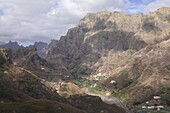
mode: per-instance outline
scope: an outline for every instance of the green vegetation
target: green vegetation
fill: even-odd
[[[101,88],[101,87],[97,85],[96,87],[91,88],[91,92],[97,94],[105,94],[107,92]]]
[[[113,96],[118,98],[122,100],[124,102],[128,101],[129,99],[129,94],[125,91],[113,91],[112,94]]]
[[[88,87],[93,84],[94,84],[94,81],[93,81],[86,79],[75,79],[74,80],[70,80],[66,81],[69,82],[73,83],[79,87],[81,88]]]

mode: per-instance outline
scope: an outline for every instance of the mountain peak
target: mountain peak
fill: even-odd
[[[164,11],[162,10],[166,11],[164,10],[170,11],[170,8],[168,7],[164,7],[160,8],[156,11],[162,11],[160,10]]]
[[[166,15],[170,15],[170,8],[166,7],[164,7],[159,9],[155,12],[158,13],[165,14]]]
[[[10,41],[6,44],[2,45],[0,45],[0,47],[5,48],[11,49],[20,48],[21,47],[16,41],[14,42]]]

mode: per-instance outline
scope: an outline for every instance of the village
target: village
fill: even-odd
[[[161,97],[157,95],[152,97],[154,98],[153,99],[149,101],[146,101],[144,105],[141,106],[141,110],[140,110],[136,113],[168,113],[166,112],[162,112],[165,108],[165,106],[161,105]]]

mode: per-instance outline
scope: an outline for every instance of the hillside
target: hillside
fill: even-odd
[[[169,102],[169,85],[170,81],[169,74],[170,56],[169,52],[170,30],[170,8],[161,8],[154,12],[152,12],[146,15],[142,14],[125,14],[117,12],[111,13],[112,12],[107,12],[89,13],[80,21],[78,26],[69,30],[66,36],[62,36],[51,48],[47,56],[47,61],[54,61],[59,58],[64,64],[69,71],[74,77],[77,81],[73,80],[73,82],[80,86],[86,86],[90,87],[97,86],[93,91],[100,92],[95,90],[108,91],[113,95],[123,100],[129,107],[139,105],[146,102],[148,100],[152,100],[154,95],[160,95],[163,100],[161,101],[163,105],[167,106]],[[87,83],[81,81],[76,78],[83,78],[86,77]]]
[[[170,39],[154,45],[152,45],[148,46],[140,51],[135,53],[133,56],[132,60],[130,60],[128,64],[125,65],[121,68],[119,68],[113,71],[110,70],[112,73],[111,77],[110,77],[103,82],[104,87],[108,88],[112,90],[115,89],[115,94],[118,93],[123,93],[123,92],[128,94],[128,98],[127,98],[126,102],[135,104],[139,104],[146,101],[146,100],[151,99],[153,95],[162,95],[162,99],[163,97],[164,99],[162,90],[169,89],[170,81],[170,67],[169,69],[170,63],[170,55],[169,51],[170,49]],[[114,84],[109,83],[113,80],[117,82]],[[170,101],[167,97],[166,102]]]
[[[95,97],[83,95],[80,95],[76,97],[64,98],[58,95],[57,91],[52,88],[47,83],[46,85],[46,81],[40,78],[36,75],[29,71],[25,69],[15,66],[10,58],[7,53],[7,50],[3,49],[0,49],[0,102],[0,112],[3,113],[9,113],[13,112],[18,113],[35,113],[39,112],[46,113],[66,113],[70,112],[77,113],[96,113],[96,111],[106,113],[110,112],[117,113],[126,113],[122,108],[118,107],[115,104],[114,106],[105,104],[99,97]],[[97,105],[90,102],[92,101],[95,103],[99,103],[98,108],[93,108]],[[88,108],[83,107],[83,108],[80,106],[80,102],[82,106],[88,106]]]
[[[6,89],[10,89],[2,91],[1,98],[8,102],[12,100],[17,101],[26,99],[23,104],[33,103],[36,110],[37,103],[31,99],[42,99],[39,101],[47,101],[51,99],[59,106],[63,103],[76,110],[79,109],[89,113],[94,113],[98,112],[111,113],[124,113],[125,111],[114,105],[109,105],[103,102],[99,97],[95,97],[81,94],[86,93],[85,89],[88,89],[90,93],[98,93],[107,96],[115,97],[125,103],[130,109],[135,110],[139,109],[148,102],[154,103],[153,96],[160,96],[159,104],[165,106],[166,110],[170,109],[170,60],[170,13],[170,8],[161,8],[154,12],[152,12],[146,15],[142,14],[125,14],[117,12],[107,12],[89,13],[79,22],[78,26],[69,30],[66,35],[61,37],[60,40],[53,40],[48,46],[44,43],[42,47],[46,46],[44,52],[48,52],[46,59],[41,58],[38,54],[35,48],[26,48],[22,47],[14,49],[8,49],[7,53],[3,48],[0,54],[1,73],[2,77],[0,85]],[[60,92],[60,95],[68,95],[67,99],[60,96],[55,92]],[[20,106],[16,106],[16,109],[21,109]],[[51,100],[49,104],[53,103]],[[62,90],[59,91],[60,87]]]
[[[58,42],[52,47],[47,56],[47,60],[54,60],[60,58],[66,65],[70,72],[76,76],[79,75],[90,75],[91,73],[95,73],[96,69],[94,66],[99,60],[106,56],[110,54],[116,54],[116,52],[120,52],[120,54],[128,50],[135,51],[133,52],[140,50],[148,45],[156,43],[168,38],[170,30],[170,23],[168,17],[170,12],[170,8],[163,8],[147,15],[139,14],[130,15],[124,14],[117,12],[112,13],[108,12],[91,13],[86,16],[80,21],[78,26],[69,30],[66,36],[62,36]],[[100,62],[99,65],[103,65]]]
[[[23,48],[14,49],[10,49],[9,48],[8,53],[10,57],[17,66],[24,68],[32,72],[38,76],[39,77],[48,81],[54,81],[58,82],[60,77],[62,79],[67,79],[72,76],[71,75],[62,63],[58,59],[56,63],[50,62],[44,59],[39,56],[36,49],[34,48],[27,48],[21,47]]]

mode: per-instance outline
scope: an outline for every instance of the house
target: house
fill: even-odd
[[[41,68],[41,70],[45,70],[45,68]]]
[[[158,100],[162,97],[158,96],[155,96],[153,98],[156,100]]]
[[[109,96],[111,95],[111,93],[107,93],[104,95]]]
[[[110,84],[115,84],[116,82],[117,81],[114,80],[110,81]]]

